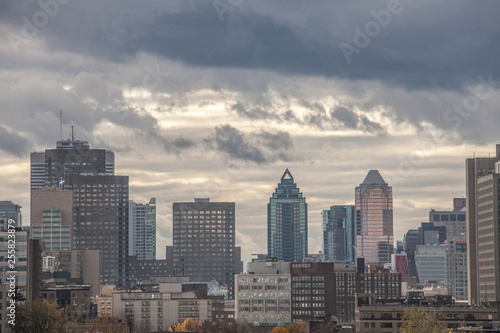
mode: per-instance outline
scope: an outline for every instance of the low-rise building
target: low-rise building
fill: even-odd
[[[122,290],[113,292],[113,315],[116,316],[129,323],[133,322],[134,326],[142,329],[146,329],[162,331],[168,330],[172,325],[190,318],[202,321],[212,320],[212,304],[213,300],[205,298],[199,297],[199,293],[195,290],[189,291],[183,291],[183,283],[160,283],[158,287],[154,287],[142,290]]]

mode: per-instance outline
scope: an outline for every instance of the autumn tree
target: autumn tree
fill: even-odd
[[[36,299],[35,301],[22,304],[17,304],[16,311],[15,326],[11,329],[16,333],[58,333],[66,331],[70,323],[69,315],[67,310],[59,307],[56,302],[49,302],[44,299]]]
[[[197,319],[193,319],[189,318],[185,320],[184,321],[184,322],[173,325],[170,329],[171,332],[186,331],[200,333],[204,332],[203,331],[203,323]]]
[[[304,331],[304,327],[303,325],[299,323],[300,324],[291,324],[284,326],[278,326],[274,328],[271,332],[272,333],[301,333]]]
[[[411,309],[405,309],[402,319],[401,333],[419,333],[423,332],[428,333],[443,333],[447,331],[444,326],[439,320],[436,313],[433,311],[423,311],[414,307],[409,308]]]

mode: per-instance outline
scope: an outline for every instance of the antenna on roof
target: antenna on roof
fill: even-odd
[[[74,141],[75,136],[74,129],[74,125],[71,125],[71,141]]]
[[[62,110],[60,110],[60,141],[62,141]]]

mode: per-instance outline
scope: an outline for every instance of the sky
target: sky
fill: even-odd
[[[453,198],[465,196],[465,157],[492,155],[499,140],[500,106],[500,1],[420,1],[218,0],[210,1],[94,0],[2,0],[0,10],[0,200],[10,200],[23,206],[24,224],[29,224],[29,152],[51,149],[60,138],[59,111],[63,112],[62,139],[69,139],[70,126],[74,126],[77,139],[89,141],[92,148],[114,150],[116,174],[130,176],[130,200],[147,203],[150,197],[157,197],[157,257],[165,258],[165,246],[172,244],[172,202],[192,201],[196,197],[210,197],[211,201],[236,202],[236,244],[242,248],[244,262],[254,253],[267,253],[267,202],[287,167],[304,194],[308,204],[309,253],[321,251],[321,211],[333,205],[354,204],[354,191],[371,169],[377,169],[393,189],[395,240],[402,240],[404,233],[428,220],[429,209],[451,210]]]

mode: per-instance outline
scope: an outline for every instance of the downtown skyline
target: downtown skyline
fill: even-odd
[[[88,140],[92,148],[114,150],[116,174],[130,177],[130,200],[146,203],[152,196],[157,198],[157,258],[164,258],[166,245],[172,245],[172,203],[208,196],[212,202],[236,202],[236,245],[242,247],[243,261],[248,261],[251,253],[266,253],[267,202],[284,170],[289,169],[308,201],[309,253],[321,251],[321,212],[333,205],[354,205],[354,188],[360,184],[369,170],[378,169],[394,192],[394,240],[402,240],[403,234],[427,220],[429,209],[449,210],[452,198],[465,196],[465,158],[489,155],[498,138],[500,94],[499,47],[498,2],[486,1],[480,6],[458,0],[451,9],[447,1],[401,2],[386,24],[379,24],[380,32],[369,37],[362,46],[355,36],[377,21],[375,17],[388,8],[388,2],[348,3],[237,1],[230,11],[219,13],[211,2],[173,1],[165,4],[155,1],[134,2],[60,1],[57,11],[27,37],[22,34],[24,26],[47,11],[35,3],[26,4],[8,0],[0,4],[0,106],[0,200],[10,200],[23,206],[23,222],[29,223],[29,152],[53,149],[60,138],[59,111],[63,110],[63,140],[69,137],[69,125],[75,125],[76,139]],[[348,62],[341,48],[343,42],[357,48]],[[12,43],[13,34],[20,37],[20,44]]]

